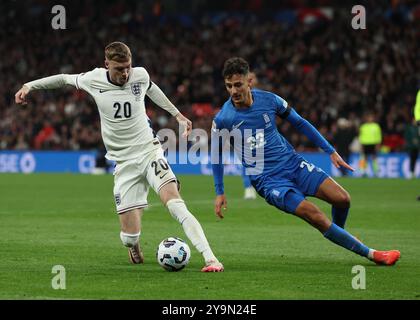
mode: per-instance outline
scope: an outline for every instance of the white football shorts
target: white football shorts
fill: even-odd
[[[114,172],[114,196],[117,213],[120,214],[133,209],[148,207],[147,198],[150,186],[154,189],[157,194],[164,185],[177,180],[165,157],[162,149],[158,148],[138,157],[138,158],[117,163]]]

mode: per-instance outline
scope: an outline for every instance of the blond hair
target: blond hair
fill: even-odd
[[[110,61],[123,62],[125,62],[131,59],[131,52],[129,47],[125,44],[121,42],[112,42],[105,47],[105,58]]]

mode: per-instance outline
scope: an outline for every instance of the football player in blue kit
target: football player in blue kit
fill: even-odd
[[[345,248],[382,265],[394,265],[400,257],[399,250],[379,251],[368,247],[344,229],[350,206],[350,196],[348,192],[321,169],[302,157],[277,130],[276,121],[277,116],[288,122],[301,133],[305,135],[320,148],[329,155],[334,166],[355,170],[346,163],[322,135],[306,120],[299,115],[284,99],[273,93],[251,88],[248,62],[238,57],[232,57],[225,62],[223,72],[225,86],[230,96],[213,120],[211,157],[216,193],[215,212],[218,217],[223,218],[222,208],[227,209],[227,201],[224,192],[223,175],[222,144],[226,142],[226,131],[233,139],[235,153],[249,173],[251,183],[259,194],[270,204],[283,211],[301,218],[317,229],[329,240]],[[314,204],[306,199],[308,195],[324,200],[332,205],[332,221]]]

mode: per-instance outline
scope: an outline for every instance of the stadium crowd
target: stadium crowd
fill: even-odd
[[[99,115],[92,99],[83,92],[71,89],[31,93],[28,105],[23,107],[14,104],[14,94],[22,84],[34,79],[60,73],[81,73],[103,65],[103,47],[111,41],[123,41],[131,47],[134,66],[145,66],[154,81],[183,113],[192,120],[195,128],[210,129],[213,116],[227,98],[221,74],[223,62],[231,56],[242,56],[248,60],[259,81],[258,87],[278,93],[303,116],[313,123],[325,137],[334,142],[338,119],[347,118],[356,131],[367,111],[373,111],[383,131],[384,143],[390,151],[403,151],[405,125],[411,122],[415,97],[418,89],[420,64],[418,45],[419,33],[419,10],[414,1],[380,1],[381,6],[367,7],[367,29],[353,30],[351,24],[351,7],[309,8],[304,1],[289,1],[287,6],[266,10],[265,4],[274,5],[275,1],[233,1],[228,5],[205,11],[201,10],[209,1],[192,1],[193,6],[187,11],[180,12],[169,6],[169,1],[79,1],[63,2],[66,12],[66,30],[54,30],[51,26],[51,3],[47,1],[1,2],[0,7],[5,16],[0,20],[0,50],[3,54],[0,64],[2,83],[0,87],[0,149],[21,149],[60,150],[97,149],[101,147]],[[279,129],[299,151],[317,150],[308,140],[290,127],[288,123],[279,121]],[[164,111],[157,108],[147,101],[148,114],[156,131],[163,127],[176,128],[177,122]],[[330,1],[318,1],[328,7]]]

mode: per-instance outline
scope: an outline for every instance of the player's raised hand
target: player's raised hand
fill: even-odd
[[[26,97],[29,92],[29,88],[27,86],[23,85],[21,89],[15,94],[15,102],[18,104],[26,105],[27,104]]]
[[[348,169],[352,171],[354,171],[354,167],[353,169],[349,164],[345,162],[337,152],[335,152],[330,155],[330,157],[332,162],[336,168],[338,168],[343,167]]]
[[[182,135],[186,139],[191,132],[192,130],[192,122],[187,118],[180,113],[177,116],[176,114],[176,118],[178,122],[178,123],[184,127],[184,131]]]
[[[225,195],[217,195],[215,201],[215,213],[219,218],[223,219],[224,217],[223,213],[222,212],[222,207],[225,211],[227,208],[227,201]]]

